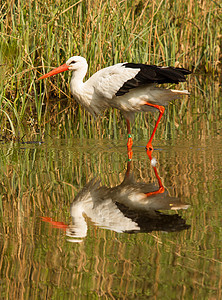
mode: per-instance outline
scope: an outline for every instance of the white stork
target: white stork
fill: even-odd
[[[159,110],[159,116],[157,120],[151,136],[146,146],[146,149],[152,151],[152,141],[158,125],[168,103],[173,100],[179,98],[183,95],[189,95],[188,90],[176,90],[157,87],[156,84],[171,83],[177,83],[186,81],[185,76],[191,73],[189,70],[183,68],[167,67],[162,67],[154,65],[150,65],[130,63],[119,63],[109,67],[100,70],[93,75],[85,82],[82,81],[87,72],[88,66],[86,59],[79,56],[73,56],[64,64],[42,76],[38,79],[43,79],[68,70],[73,71],[70,85],[73,96],[87,111],[94,115],[98,115],[107,108],[111,107],[119,109],[125,117],[127,122],[128,142],[127,141],[128,151],[132,146],[132,140],[130,128],[130,124],[134,119],[135,112],[143,112]]]

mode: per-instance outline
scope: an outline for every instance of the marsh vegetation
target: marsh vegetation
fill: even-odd
[[[44,1],[12,1],[6,0],[1,7],[0,14],[1,37],[0,42],[0,111],[1,137],[8,139],[12,137],[21,138],[24,134],[47,133],[52,133],[64,136],[84,136],[96,138],[107,136],[115,137],[125,132],[125,122],[119,113],[112,110],[108,111],[102,119],[94,120],[80,108],[71,96],[69,88],[69,74],[63,74],[42,82],[35,81],[40,75],[63,63],[72,55],[80,55],[85,57],[89,64],[88,77],[101,68],[120,62],[126,61],[162,65],[180,65],[193,71],[195,75],[190,78],[186,87],[191,90],[192,95],[199,94],[201,98],[197,104],[192,98],[176,102],[176,105],[169,106],[170,118],[166,117],[162,122],[166,136],[180,129],[179,123],[185,123],[189,126],[195,126],[196,118],[201,119],[204,113],[209,121],[216,116],[219,104],[219,80],[221,53],[220,35],[221,27],[220,4],[216,1],[178,1],[173,3],[167,0],[147,1],[63,1],[59,0],[53,1],[48,0]],[[133,132],[140,137],[146,135],[147,123],[153,125],[153,117],[149,115],[138,115]]]

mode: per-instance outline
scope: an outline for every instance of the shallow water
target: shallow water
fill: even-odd
[[[156,169],[152,167],[144,148],[146,141],[136,141],[133,146],[132,162],[128,160],[125,141],[77,139],[73,140],[47,139],[41,144],[2,144],[0,152],[1,167],[0,226],[0,245],[1,249],[0,270],[1,277],[0,294],[2,299],[142,299],[147,298],[170,299],[219,299],[221,295],[221,226],[221,168],[222,142],[219,136],[197,140],[176,140],[172,143],[155,140],[153,156],[157,161]],[[162,183],[165,189],[162,194],[159,189]]]

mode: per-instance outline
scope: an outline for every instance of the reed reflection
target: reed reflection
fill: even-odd
[[[120,185],[111,188],[101,185],[99,178],[94,178],[87,183],[77,195],[71,205],[70,211],[72,219],[72,225],[67,225],[61,222],[55,222],[50,218],[42,217],[42,220],[50,223],[54,227],[64,229],[68,237],[73,238],[68,240],[72,242],[81,242],[87,235],[88,226],[91,222],[98,227],[111,230],[120,233],[133,233],[159,231],[173,232],[187,229],[190,227],[182,217],[177,214],[167,214],[159,211],[166,210],[175,210],[186,209],[190,206],[183,203],[179,198],[171,197],[166,189],[162,184],[161,178],[159,177],[155,161],[152,157],[152,152],[146,151],[151,162],[157,181],[157,183],[148,183],[141,181],[141,178],[135,179],[131,166],[132,164],[132,150],[128,154],[127,168],[124,179]]]

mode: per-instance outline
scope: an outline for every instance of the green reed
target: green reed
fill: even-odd
[[[125,126],[124,121],[118,112],[108,112],[100,121],[94,120],[79,108],[70,95],[68,80],[70,74],[66,73],[40,82],[35,81],[40,75],[63,63],[72,55],[82,55],[87,59],[89,66],[88,77],[99,69],[118,62],[129,61],[163,65],[179,65],[191,69],[195,72],[209,72],[215,79],[220,71],[220,45],[219,41],[221,29],[220,4],[215,1],[192,1],[186,2],[182,1],[172,2],[168,0],[146,1],[104,1],[100,0],[92,1],[38,1],[34,0],[26,1],[12,1],[6,0],[0,11],[0,25],[1,29],[0,50],[0,109],[1,131],[7,131],[6,135],[12,133],[16,136],[25,132],[63,131],[70,132],[83,136],[93,137],[110,135],[117,136],[119,131]],[[153,116],[140,116],[136,118],[135,129],[142,131],[148,120],[152,123]],[[183,100],[176,109],[170,106],[169,110],[174,110],[173,115],[178,118],[176,110],[182,111],[187,109],[187,100]],[[168,120],[162,124],[169,129],[177,121]]]

